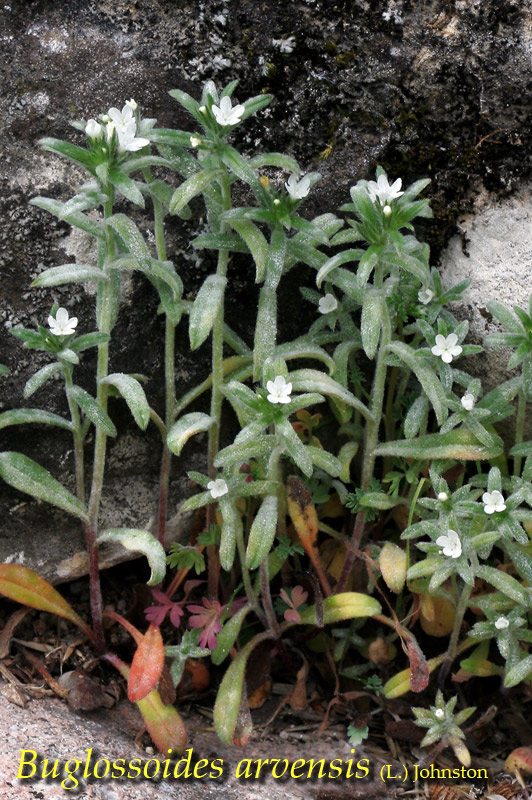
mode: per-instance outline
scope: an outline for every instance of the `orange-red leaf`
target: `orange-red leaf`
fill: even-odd
[[[150,625],[138,646],[131,665],[128,682],[128,698],[135,703],[146,697],[159,681],[164,664],[164,644],[158,627]]]
[[[170,750],[179,755],[184,751],[186,744],[186,732],[183,722],[176,709],[170,705],[164,705],[158,692],[153,688],[147,696],[136,702],[142,715],[147,729],[154,743],[160,752],[166,755]],[[119,671],[126,680],[130,677],[130,668],[113,653],[107,653],[104,657]]]
[[[65,618],[77,625],[89,638],[93,639],[93,632],[84,620],[79,616],[65,599],[46,581],[33,571],[21,565],[9,564],[0,564],[0,593],[20,603],[46,612],[55,614]]]

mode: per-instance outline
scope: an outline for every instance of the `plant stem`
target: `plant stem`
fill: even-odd
[[[62,363],[65,382],[66,394],[73,426],[73,437],[77,496],[81,502],[85,503],[84,468],[84,459],[83,436],[81,430],[81,421],[78,407],[75,401],[72,399],[68,390],[73,387],[72,366],[69,364]]]
[[[224,330],[224,299],[222,298],[212,330],[212,381],[210,414],[215,420],[209,429],[208,438],[208,450],[207,459],[209,476],[215,479],[214,461],[219,448],[219,442],[222,404],[223,400],[222,387],[224,375],[223,356]],[[215,545],[208,545],[208,584],[210,597],[215,598],[218,592],[219,558]],[[231,198],[229,178],[226,173],[219,179],[222,197],[222,204],[223,210],[229,210],[231,206]],[[229,255],[229,250],[220,250],[218,254],[218,261],[216,274],[221,277],[226,277]],[[207,511],[207,530],[215,522],[215,509],[211,504]],[[222,222],[218,225],[220,233],[225,233],[228,224]]]
[[[473,587],[468,584],[464,583],[458,602],[455,613],[455,619],[449,642],[444,664],[440,673],[439,679],[441,684],[445,680],[449,672],[452,663],[456,655],[459,636],[462,624],[463,618],[467,609],[470,596]]]
[[[241,565],[242,573],[242,577],[244,584],[246,595],[251,606],[265,627],[267,627],[267,621],[261,608],[258,599],[251,582],[249,571],[246,562],[246,555],[244,539],[244,533],[243,526],[238,526],[236,537],[237,548]]]
[[[93,460],[93,473],[89,504],[89,523],[83,526],[89,561],[90,588],[92,621],[95,633],[97,650],[102,653],[105,649],[102,616],[102,604],[99,575],[99,563],[97,539],[98,519],[103,483],[105,464],[107,435],[98,425],[95,430],[95,442]],[[107,266],[113,259],[115,254],[114,233],[110,227],[106,227],[104,269],[110,280],[100,283],[98,288],[99,332],[110,334],[113,322],[114,309],[116,305],[116,285]],[[109,341],[99,344],[97,363],[97,401],[103,410],[107,411],[108,387],[101,382],[108,375]],[[104,207],[104,220],[112,216],[114,195],[112,186],[105,186],[104,190],[108,197]]]
[[[268,570],[268,558],[266,557],[262,562],[260,566],[261,592],[262,602],[268,623],[268,628],[275,637],[279,637],[279,627],[273,606],[270,590],[270,586]]]

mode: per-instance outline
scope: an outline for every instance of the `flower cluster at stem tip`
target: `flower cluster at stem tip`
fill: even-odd
[[[119,152],[135,152],[150,144],[149,140],[142,137],[137,137],[137,119],[135,113],[137,109],[137,103],[132,99],[125,103],[121,111],[115,107],[110,108],[107,113],[101,116],[99,122],[94,119],[88,121],[85,128],[85,132],[89,139],[96,141],[104,137],[107,142],[111,141],[116,133]]]

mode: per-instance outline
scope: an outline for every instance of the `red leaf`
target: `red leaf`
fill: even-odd
[[[429,670],[427,662],[423,653],[417,642],[413,639],[409,638],[406,645],[407,649],[407,653],[410,663],[410,687],[413,692],[421,692],[427,687],[429,680]]]
[[[164,705],[158,692],[153,689],[147,696],[136,702],[142,715],[147,729],[154,743],[160,752],[166,755],[170,751],[180,754],[184,751],[186,743],[186,732],[183,722],[176,709],[170,705]],[[130,668],[113,653],[106,653],[104,656],[123,676],[127,680],[130,674]]]
[[[158,627],[150,626],[138,646],[132,662],[128,682],[128,698],[135,703],[145,698],[156,685],[160,678],[164,663],[164,644]]]
[[[46,581],[33,571],[21,565],[7,564],[0,564],[0,593],[24,605],[64,617],[79,627],[89,638],[93,640],[93,633],[89,626],[78,615],[66,600]]]

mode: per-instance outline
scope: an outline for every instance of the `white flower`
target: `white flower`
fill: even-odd
[[[424,305],[428,305],[434,297],[434,292],[429,288],[424,287],[418,293],[418,301]]]
[[[448,495],[447,493],[442,491],[443,492],[438,493],[437,498],[440,502],[444,502],[448,500]]]
[[[329,313],[337,309],[338,303],[335,297],[331,293],[327,293],[324,297],[320,298],[319,303],[318,309],[321,314]]]
[[[132,111],[135,111],[138,107],[138,105],[134,99],[131,99],[125,102],[125,106],[126,106],[132,109]]]
[[[210,481],[207,485],[207,489],[209,490],[211,495],[214,500],[228,493],[228,488],[227,484],[225,480],[220,478],[215,480]]]
[[[73,334],[78,323],[78,319],[75,317],[69,318],[68,312],[65,308],[61,307],[57,310],[55,318],[50,315],[48,318],[48,323],[51,333],[57,336],[65,336]]]
[[[136,120],[133,113],[133,107],[126,102],[121,111],[114,107],[108,110],[108,115],[111,121],[107,126],[108,132],[108,140],[110,137],[109,128],[113,125],[118,137],[119,147],[120,151],[134,152],[144,147],[149,144],[149,140],[140,137],[136,138]]]
[[[232,102],[230,97],[226,96],[221,99],[220,106],[214,105],[212,107],[212,111],[217,123],[222,126],[231,126],[237,124],[245,110],[244,105],[236,105],[232,108]]]
[[[309,176],[303,176],[299,181],[296,174],[291,174],[287,182],[285,182],[285,188],[292,199],[299,200],[307,196],[310,190],[310,180]]]
[[[201,143],[201,139],[197,137],[192,136],[191,135],[190,140],[191,147],[195,148],[199,146]]]
[[[97,139],[100,135],[102,130],[102,126],[94,119],[89,119],[86,125],[85,132],[88,137],[92,139]]]
[[[458,558],[462,553],[462,547],[460,539],[456,531],[449,529],[446,535],[442,535],[436,539],[436,544],[442,547],[443,555],[453,558]]]
[[[436,335],[435,340],[436,344],[432,347],[431,352],[435,355],[440,357],[444,363],[451,363],[454,357],[459,356],[462,351],[462,347],[457,345],[458,339],[457,334],[452,333],[445,337],[441,334]]]
[[[510,624],[509,620],[506,617],[502,616],[495,621],[495,628],[499,630],[502,630],[508,628]]]
[[[292,383],[286,383],[284,376],[276,376],[275,381],[267,381],[267,390],[269,393],[267,396],[268,401],[273,404],[287,404],[291,400],[290,395],[292,391]]]
[[[116,127],[114,122],[107,122],[105,130],[106,138],[108,142],[112,139],[114,132],[115,134]]]
[[[486,492],[482,495],[482,501],[484,504],[484,509],[485,513],[490,515],[496,512],[501,512],[505,510],[506,506],[503,495],[498,490],[494,490],[492,493]]]
[[[470,411],[474,408],[475,404],[475,398],[473,394],[467,392],[461,399],[461,405],[465,410]]]
[[[400,191],[402,180],[398,179],[390,186],[387,176],[383,174],[381,174],[376,181],[368,181],[368,190],[370,198],[374,203],[378,197],[380,204],[384,206],[401,196],[404,192]]]
[[[435,717],[439,720],[443,720],[445,717],[445,713],[443,709],[437,708],[434,713]]]

